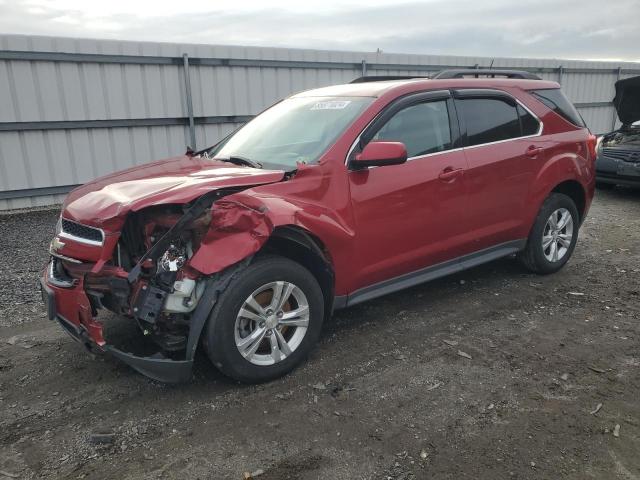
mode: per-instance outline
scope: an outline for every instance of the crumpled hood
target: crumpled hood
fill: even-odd
[[[607,134],[602,137],[602,147],[618,147],[628,149],[640,150],[640,128],[623,127],[623,128]]]
[[[616,94],[613,101],[619,118],[623,125],[628,125],[640,120],[640,76],[617,81],[615,85]]]
[[[65,200],[63,207],[63,216],[78,222],[98,227],[108,226],[114,218],[123,219],[128,212],[159,204],[177,204],[186,203],[212,190],[223,188],[261,185],[281,181],[285,171],[256,169],[208,159],[186,155],[143,165],[102,177],[73,190]]]

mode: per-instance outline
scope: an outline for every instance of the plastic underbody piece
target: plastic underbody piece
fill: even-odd
[[[149,285],[145,285],[136,299],[136,302],[133,308],[134,315],[141,320],[151,323],[155,323],[159,312],[161,311],[166,297],[168,294],[165,290]]]

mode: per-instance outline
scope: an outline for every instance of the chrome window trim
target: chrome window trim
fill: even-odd
[[[464,147],[463,146],[463,150],[476,149],[474,148],[499,144],[508,142],[516,140],[520,140],[524,139],[540,137],[541,133],[536,134],[511,138],[497,141],[491,142],[475,145]]]
[[[512,141],[538,137],[541,136],[544,129],[544,123],[540,118],[518,99],[504,91],[492,89],[485,89],[488,90],[493,90],[512,99],[526,111],[535,118],[539,125],[538,131],[535,134],[517,137],[491,142],[451,149],[407,158],[407,162],[410,161],[420,159],[451,152],[462,151],[466,149],[471,149],[508,142]],[[362,134],[378,117],[377,114],[362,130],[352,144],[345,159],[345,166],[347,166],[351,155],[356,146],[359,142]]]
[[[78,222],[61,217],[65,220],[82,226],[94,229],[99,231],[102,237],[102,241],[96,241],[87,239],[73,235],[64,231],[64,228],[61,223],[61,229],[57,236],[62,237],[81,243],[94,246],[101,246],[104,244],[105,234],[103,230],[97,227],[82,224]]]
[[[464,147],[460,147],[452,149],[439,151],[440,152],[434,152],[422,155],[415,156],[406,158],[408,163],[408,161],[419,160],[425,158],[439,155],[447,153],[455,152],[464,150]]]
[[[512,97],[517,103],[531,115],[532,115],[535,120],[539,123],[539,128],[536,134],[526,136],[522,137],[516,137],[519,138],[528,138],[532,137],[541,136],[544,128],[544,124],[540,118],[532,111],[518,99],[514,97]]]

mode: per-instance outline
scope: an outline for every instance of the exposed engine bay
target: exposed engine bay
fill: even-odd
[[[205,284],[199,273],[185,267],[200,243],[209,226],[211,216],[209,208],[197,218],[193,218],[186,226],[182,221],[183,228],[174,228],[185,214],[181,206],[154,207],[129,215],[116,248],[116,264],[130,273],[128,280],[131,290],[130,297],[125,305],[110,302],[106,307],[117,313],[128,314],[135,318],[144,334],[148,336],[166,352],[179,351],[185,349],[189,328],[189,315],[195,308],[204,290]],[[190,208],[197,208],[204,205],[197,205]]]
[[[139,276],[131,283],[132,293],[127,306],[118,306],[121,313],[128,313],[135,318],[144,334],[150,336],[165,352],[177,351],[185,348],[189,324],[188,314],[195,308],[204,288],[204,281],[186,273],[183,269],[186,263],[193,255],[193,247],[198,241],[198,230],[189,229],[175,232],[165,249],[157,259],[146,257],[141,265]],[[124,236],[118,243],[119,265],[128,271],[141,259],[145,251],[151,249],[157,241],[167,235],[171,226],[167,222],[175,219],[176,215],[168,212],[145,212],[146,219],[140,230],[131,222],[129,228],[130,236]],[[144,251],[139,248],[142,244],[146,247]],[[122,312],[122,308],[129,309],[129,312]]]

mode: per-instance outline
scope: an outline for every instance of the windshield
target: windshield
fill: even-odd
[[[374,99],[367,97],[300,97],[286,99],[270,108],[252,120],[235,133],[208,152],[209,157],[224,159],[235,157],[242,157],[261,164],[264,168],[291,170],[296,169],[299,162],[307,164],[317,162],[321,155],[336,141],[339,136]]]

